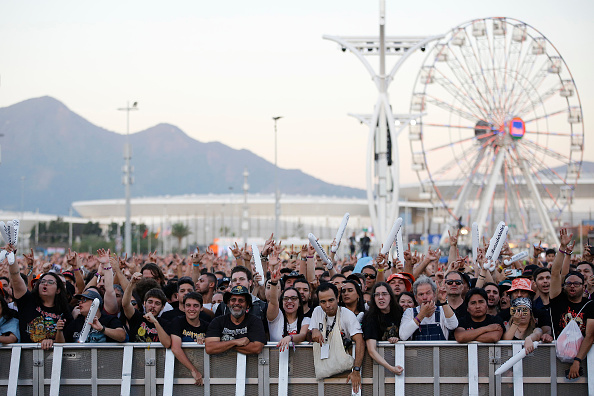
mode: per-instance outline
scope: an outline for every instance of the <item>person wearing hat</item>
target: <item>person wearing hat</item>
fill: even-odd
[[[230,290],[230,286],[231,280],[229,277],[224,277],[220,279],[219,279],[217,283],[217,290],[224,293],[229,291]]]
[[[126,334],[121,321],[115,316],[101,313],[103,302],[101,295],[96,291],[92,289],[88,289],[81,294],[74,295],[78,300],[79,315],[64,328],[65,320],[59,320],[57,326],[56,342],[77,342],[82,331],[88,314],[92,304],[95,299],[99,299],[99,308],[90,324],[90,330],[86,342],[92,343],[109,342],[125,342]]]
[[[215,317],[209,326],[206,333],[205,344],[206,352],[210,354],[219,354],[227,351],[233,349],[238,352],[246,354],[259,354],[266,342],[266,338],[262,321],[256,316],[247,313],[248,309],[252,307],[252,296],[247,288],[241,285],[237,285],[224,294],[223,302],[228,308],[229,313]]]
[[[304,276],[298,272],[296,271],[291,271],[291,272],[287,274],[282,277],[282,283],[284,286],[283,288],[293,287],[294,284],[296,280],[300,278],[304,278]]]
[[[400,273],[396,273],[388,276],[387,282],[390,286],[395,296],[397,296],[405,291],[411,291],[412,285],[408,277]]]
[[[517,278],[512,280],[511,288],[506,292],[512,302],[515,298],[527,298],[532,301],[535,295],[535,293],[531,286],[532,282],[526,278]],[[541,328],[543,331],[543,341],[548,342],[552,333],[550,316],[547,310],[535,310],[533,312],[536,326]],[[504,322],[507,326],[511,316],[510,308],[500,310],[498,315]]]
[[[520,297],[512,300],[511,305],[512,316],[507,326],[507,329],[503,336],[502,340],[525,340],[524,345],[527,353],[531,353],[534,349],[533,341],[552,342],[552,337],[545,337],[542,329],[536,326],[532,308],[532,301],[528,298]]]

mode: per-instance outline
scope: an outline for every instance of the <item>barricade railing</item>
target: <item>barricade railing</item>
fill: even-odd
[[[184,352],[204,376],[204,387],[196,386],[189,370],[176,360],[172,352],[158,344],[133,343],[119,344],[70,344],[55,344],[53,350],[44,351],[36,344],[15,344],[0,348],[0,395],[18,396],[59,395],[141,395],[150,396],[165,395],[252,395],[257,396],[296,395],[345,395],[350,393],[345,374],[319,381],[315,377],[311,344],[302,344],[281,354],[273,344],[267,345],[259,355],[244,356],[231,351],[218,355],[207,355],[203,346],[190,343],[183,343]],[[594,352],[590,351],[583,363],[584,376],[572,381],[565,378],[565,371],[571,366],[556,360],[554,344],[543,344],[511,370],[500,376],[495,376],[495,370],[523,347],[521,342],[504,341],[494,344],[473,343],[467,344],[446,341],[442,342],[403,342],[392,344],[382,342],[378,344],[378,351],[390,364],[404,366],[404,375],[396,376],[376,363],[366,354],[362,368],[362,395],[487,395],[491,396],[532,394],[555,395],[594,395]]]

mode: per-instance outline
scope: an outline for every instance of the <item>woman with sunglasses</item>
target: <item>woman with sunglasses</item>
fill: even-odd
[[[57,322],[63,318],[68,324],[72,319],[71,308],[68,303],[65,285],[57,274],[50,272],[42,274],[32,291],[28,290],[24,280],[20,275],[19,264],[9,265],[9,271],[13,293],[18,308],[19,328],[22,342],[29,343],[40,343],[40,347],[47,350],[52,348],[57,330]],[[33,251],[31,248],[31,253],[23,255],[28,266],[32,267],[34,263]],[[8,251],[13,251],[13,247],[9,245],[4,248]]]
[[[365,313],[366,309],[365,304],[364,297],[360,287],[359,283],[351,279],[349,279],[344,281],[340,290],[341,297],[339,305],[343,306],[347,308],[354,313],[360,323],[362,323],[363,317]]]
[[[282,351],[286,349],[291,344],[295,344],[305,341],[309,327],[310,322],[310,318],[304,317],[303,310],[303,302],[300,294],[295,288],[291,287],[286,288],[278,298],[279,286],[279,281],[281,277],[280,268],[271,273],[269,296],[267,315],[270,338],[270,342],[278,342],[277,347]]]
[[[529,298],[523,297],[512,300],[510,309],[511,317],[507,325],[507,330],[504,334],[502,340],[524,340],[524,347],[527,353],[531,353],[534,349],[533,341],[540,341],[543,334],[542,328],[536,327],[534,316],[532,312],[532,302]]]
[[[372,289],[372,297],[369,308],[364,317],[362,326],[368,352],[371,357],[378,363],[396,375],[401,375],[404,369],[400,366],[391,366],[377,350],[377,341],[387,341],[394,344],[398,341],[399,329],[403,312],[402,308],[398,304],[391,288],[386,282],[377,282]]]

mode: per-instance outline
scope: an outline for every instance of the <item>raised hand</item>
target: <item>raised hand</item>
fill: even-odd
[[[456,235],[451,235],[449,230],[448,229],[448,233],[450,241],[450,246],[454,247],[457,246],[459,235],[460,237],[460,228],[458,228],[457,231]]]
[[[267,240],[266,241],[261,252],[261,255],[266,256],[270,255],[272,253],[274,246],[274,234],[271,234],[270,238]]]
[[[149,252],[148,256],[148,260],[151,262],[156,263],[158,258],[156,249],[154,252]]]
[[[110,262],[109,261],[110,252],[109,248],[107,251],[103,249],[99,249],[98,251],[97,249],[97,256],[98,260],[101,264],[105,265]]]
[[[537,257],[544,252],[545,249],[541,246],[541,242],[540,240],[538,246],[533,246],[534,250],[534,257]]]
[[[25,259],[27,266],[31,267],[32,266],[34,265],[34,253],[32,248],[31,247],[30,254],[25,254],[23,255]]]
[[[560,244],[564,251],[567,246],[572,241],[573,235],[574,234],[568,234],[567,229],[563,228],[560,231]]]

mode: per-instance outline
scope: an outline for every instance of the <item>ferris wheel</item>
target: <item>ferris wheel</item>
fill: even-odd
[[[411,113],[421,113],[420,118],[409,126],[409,136],[413,165],[421,183],[421,195],[432,200],[439,213],[436,217],[451,224],[466,225],[477,222],[483,233],[492,231],[499,221],[506,221],[513,239],[540,238],[544,241],[557,242],[555,227],[566,221],[571,208],[572,197],[580,174],[583,152],[584,133],[581,104],[575,83],[568,67],[558,51],[544,35],[525,23],[509,18],[485,18],[467,22],[453,29],[429,51],[416,80],[411,101]]]

